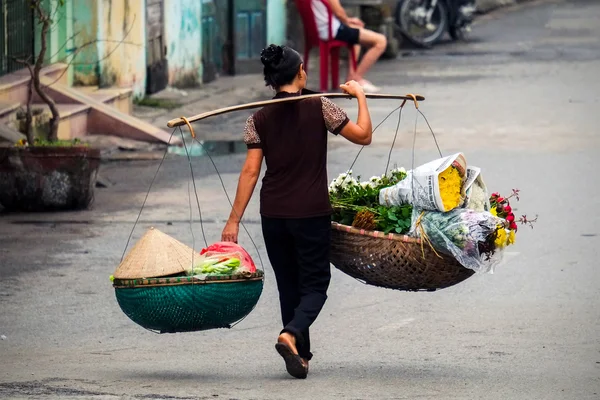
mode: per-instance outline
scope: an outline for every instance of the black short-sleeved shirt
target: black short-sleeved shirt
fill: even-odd
[[[349,121],[347,113],[328,99],[323,97],[316,97],[288,103],[269,105],[258,111],[248,118],[244,131],[244,141],[249,149],[256,148],[262,149],[265,158],[267,169],[263,180],[260,198],[260,211],[262,216],[276,218],[304,218],[328,215],[332,212],[328,194],[327,159],[327,131],[338,134]],[[296,93],[278,92],[275,98],[296,96],[310,92],[304,91]]]

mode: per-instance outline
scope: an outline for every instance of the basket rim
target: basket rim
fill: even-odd
[[[203,279],[198,278],[194,276],[182,276],[168,277],[150,278],[128,279],[121,279],[115,278],[113,282],[113,288],[128,288],[151,287],[171,286],[194,285],[201,285],[223,283],[234,283],[254,281],[264,281],[264,273],[258,269],[257,272],[249,274],[240,274],[216,276],[208,276]]]
[[[332,221],[331,225],[332,229],[352,234],[367,236],[389,240],[398,241],[406,243],[420,244],[422,243],[421,239],[413,237],[407,235],[403,235],[391,233],[386,234],[386,233],[379,231],[372,230],[368,230],[357,228],[351,226],[345,225]]]

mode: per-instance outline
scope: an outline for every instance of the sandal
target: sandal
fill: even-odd
[[[285,362],[287,372],[292,376],[299,379],[306,379],[308,372],[308,362],[307,362],[297,354],[295,354],[289,345],[285,343],[279,342],[274,346]]]

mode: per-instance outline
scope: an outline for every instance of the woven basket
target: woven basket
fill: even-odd
[[[373,231],[367,231],[336,223],[332,223],[332,233],[330,259],[332,264],[341,271],[367,284],[392,289],[408,291],[433,291],[458,284],[473,275],[474,271],[464,267],[452,257],[441,253],[436,254],[429,245],[423,243],[418,239],[402,235],[389,234]]]
[[[250,275],[238,276],[209,277],[205,280],[189,277],[181,277],[146,279],[114,280],[115,295],[122,310],[131,320],[145,328],[162,333],[189,332],[220,328],[230,328],[232,324],[242,319],[250,313],[257,303],[262,292],[264,279],[262,270]]]

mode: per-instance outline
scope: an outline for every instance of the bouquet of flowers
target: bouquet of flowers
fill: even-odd
[[[409,171],[406,178],[393,186],[385,188],[380,191],[379,202],[383,205],[390,206],[408,203],[417,208],[425,210],[447,212],[461,205],[465,199],[465,193],[463,187],[467,177],[467,167],[464,155],[458,153],[453,155],[435,160]]]
[[[351,171],[341,174],[331,182],[329,189],[330,201],[334,210],[333,221],[346,225],[368,230],[379,230],[388,233],[402,234],[410,231],[412,208],[409,204],[388,207],[379,204],[379,194],[382,189],[394,185],[406,178],[406,170],[402,168],[395,168],[390,173],[379,176],[373,176],[367,181],[360,182],[360,176],[354,178]]]
[[[435,251],[451,255],[465,267],[481,272],[488,272],[500,258],[494,256],[497,252],[514,243],[518,223],[532,225],[537,219],[530,220],[524,215],[517,221],[508,202],[512,198],[519,200],[519,190],[513,188],[513,193],[505,198],[496,193],[489,196],[480,174],[479,168],[456,164],[457,156],[452,156],[444,161],[447,165],[441,172],[429,176],[437,180],[433,185],[440,194],[435,199],[429,198],[436,207],[422,207],[426,200],[423,194],[412,195],[414,173],[398,167],[386,175],[372,177],[369,181],[361,182],[360,176],[354,179],[351,171],[340,175],[332,182],[329,189],[330,199],[334,212],[332,218],[335,222],[368,230],[378,230],[386,233],[407,234],[424,239]],[[439,208],[448,209],[444,213]]]

